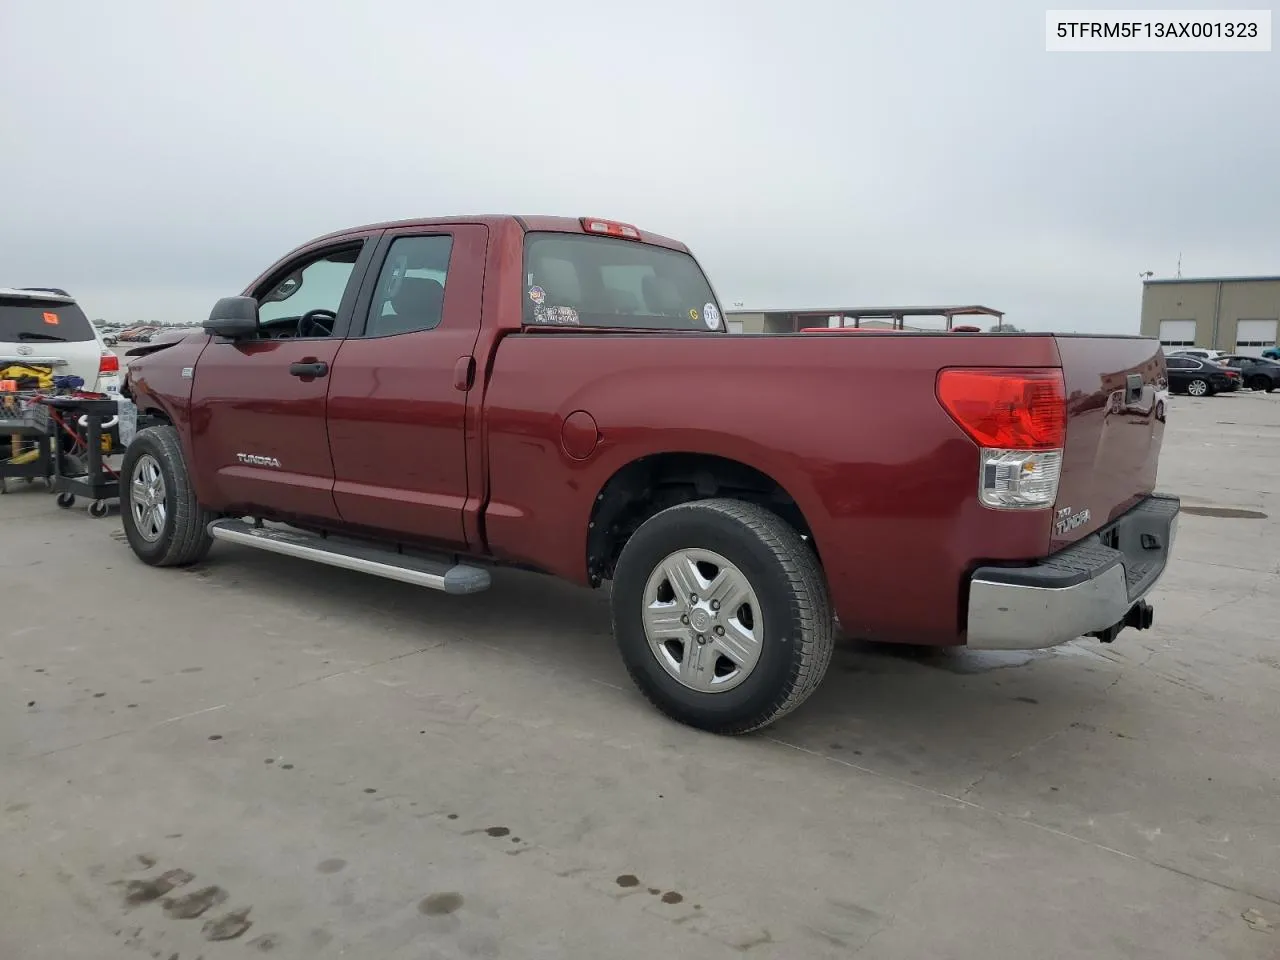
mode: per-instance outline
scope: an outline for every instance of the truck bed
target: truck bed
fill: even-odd
[[[986,563],[1044,557],[1061,544],[1086,535],[1153,489],[1160,428],[1153,411],[1161,387],[1158,343],[1138,338],[860,332],[858,337],[799,334],[735,336],[555,330],[503,338],[483,402],[489,484],[485,521],[488,549],[505,558],[547,567],[558,575],[584,582],[587,561],[578,532],[589,524],[595,496],[612,475],[636,459],[693,450],[739,462],[776,480],[804,517],[824,566],[838,614],[847,631],[870,638],[927,643],[963,643],[956,571]],[[943,409],[934,392],[939,370],[966,367],[1063,367],[1068,390],[1068,427],[1059,505],[1054,511],[1002,511],[985,508],[975,496],[979,449]],[[576,411],[589,411],[599,433],[599,447],[583,462],[566,455],[560,424]],[[1058,536],[1052,532],[1056,509],[1090,510],[1090,521]],[[1111,406],[1130,371],[1143,377],[1140,402]]]

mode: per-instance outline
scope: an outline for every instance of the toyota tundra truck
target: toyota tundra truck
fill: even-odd
[[[672,719],[722,735],[762,729],[803,703],[828,670],[835,633],[872,641],[1004,650],[1042,648],[1089,636],[1110,643],[1124,627],[1148,628],[1153,614],[1146,598],[1168,563],[1180,502],[1154,492],[1166,412],[1166,368],[1158,341],[1132,336],[822,331],[775,335],[730,335],[713,288],[685,245],[614,220],[490,216],[383,223],[334,233],[293,250],[235,296],[219,300],[200,332],[134,349],[124,388],[142,419],[122,465],[121,521],[134,554],[157,568],[197,563],[215,540],[460,595],[486,590],[495,566],[524,568],[611,592],[613,632],[623,661],[641,692]]]

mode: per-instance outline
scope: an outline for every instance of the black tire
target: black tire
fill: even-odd
[[[186,566],[202,560],[213,543],[206,526],[217,516],[200,506],[195,497],[176,428],[166,424],[147,428],[138,432],[126,450],[120,474],[120,505],[122,524],[128,541],[135,555],[145,563],[155,566]],[[141,459],[148,455],[156,461],[164,481],[165,520],[156,540],[150,542],[138,528],[133,511],[133,480],[135,468]]]
[[[791,712],[811,695],[827,671],[833,650],[833,620],[824,577],[813,550],[789,524],[760,506],[728,498],[689,502],[659,512],[642,524],[625,545],[614,572],[612,599],[613,629],[624,664],[640,691],[661,711],[678,722],[718,734],[737,735],[759,730]],[[737,567],[755,593],[762,611],[762,641],[758,662],[737,687],[721,692],[700,692],[683,685],[664,669],[651,649],[643,621],[644,592],[651,574],[671,554],[685,549],[713,551]]]
[[[1255,391],[1263,391],[1270,392],[1273,388],[1273,384],[1269,377],[1263,376],[1256,376],[1249,379],[1248,386]]]
[[[102,518],[106,516],[108,512],[108,504],[104,501],[92,501],[88,508],[88,512],[91,517],[98,518]]]
[[[57,506],[62,509],[69,509],[74,506],[76,499],[75,495],[68,493],[59,493],[56,500]]]

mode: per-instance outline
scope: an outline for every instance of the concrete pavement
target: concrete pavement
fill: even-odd
[[[1185,498],[1177,555],[1155,597],[1157,627],[1107,646],[1085,640],[1042,654],[933,653],[844,646],[821,690],[794,716],[756,737],[722,740],[666,722],[632,689],[609,640],[607,597],[530,575],[500,571],[489,593],[460,599],[222,545],[192,571],[153,571],[131,557],[115,516],[96,521],[30,488],[0,499],[0,592],[5,599],[0,639],[0,957],[212,959],[268,953],[280,958],[848,958],[1274,958],[1280,955],[1280,546],[1280,396],[1245,394],[1172,402],[1160,487]]]

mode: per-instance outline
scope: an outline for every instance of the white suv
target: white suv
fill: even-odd
[[[83,379],[85,391],[116,395],[120,385],[120,362],[118,356],[106,347],[97,331],[73,298],[61,290],[29,288],[22,289],[0,288],[0,369],[13,363],[51,367],[54,376],[75,376]]]
[[[1216,363],[1221,363],[1222,359],[1228,355],[1222,351],[1213,349],[1197,348],[1179,348],[1168,352],[1168,355],[1175,356],[1182,356],[1191,357]]]

